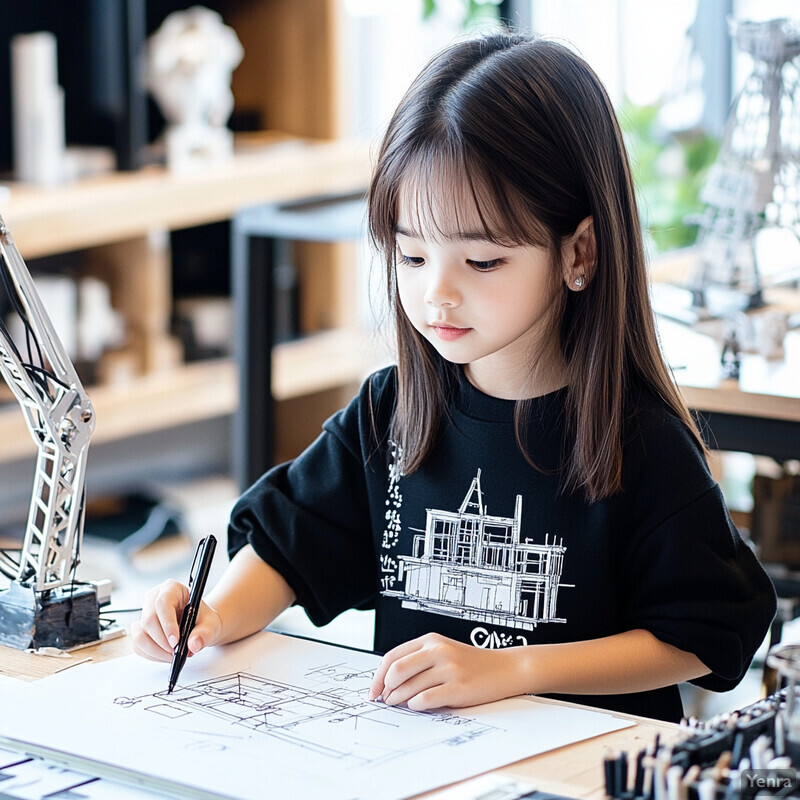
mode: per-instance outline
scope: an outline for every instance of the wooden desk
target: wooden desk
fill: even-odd
[[[708,444],[714,449],[745,452],[772,457],[780,461],[800,458],[800,330],[789,331],[784,341],[785,357],[781,360],[768,360],[756,353],[743,352],[739,380],[725,379],[720,361],[721,341],[719,336],[705,333],[669,319],[659,318],[659,329],[665,354],[688,405],[702,416]]]
[[[659,315],[658,324],[664,352],[688,405],[703,417],[708,444],[714,449],[745,452],[772,457],[780,461],[800,458],[800,375],[800,330],[790,331],[785,338],[785,355],[783,359],[769,360],[755,353],[743,352],[739,380],[725,379],[720,361],[725,322],[719,320],[699,323],[694,328]],[[656,258],[650,267],[654,298],[659,298],[659,288],[687,286],[696,257],[691,247]],[[766,310],[777,309],[788,314],[800,311],[800,291],[784,287],[765,288]]]
[[[632,727],[593,738],[567,747],[563,747],[502,768],[498,772],[533,785],[538,789],[570,797],[597,800],[604,797],[603,757],[613,751],[626,750],[633,755],[651,743],[657,732],[666,743],[681,737],[681,729],[676,725],[643,719]],[[65,668],[71,663],[77,665],[84,659],[106,660],[131,653],[130,640],[128,636],[76,651],[70,659],[39,656],[0,646],[0,674],[31,680],[35,680]]]

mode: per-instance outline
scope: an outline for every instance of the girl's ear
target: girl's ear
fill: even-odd
[[[597,254],[592,217],[587,215],[578,225],[573,233],[565,241],[562,247],[562,260],[564,280],[568,288],[574,291],[580,291],[586,287],[591,279],[595,268]]]

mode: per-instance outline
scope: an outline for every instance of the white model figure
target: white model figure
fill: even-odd
[[[205,7],[196,6],[170,14],[148,42],[147,57],[147,85],[160,107],[168,125],[166,133],[167,163],[171,169],[182,171],[210,161],[223,160],[231,155],[233,150],[232,133],[225,127],[235,102],[230,87],[232,72],[242,60],[243,49],[233,29],[224,24],[219,14]]]

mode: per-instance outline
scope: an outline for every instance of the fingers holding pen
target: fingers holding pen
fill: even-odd
[[[188,601],[189,591],[187,587],[174,580],[168,580],[147,592],[144,597],[140,620],[132,625],[133,648],[138,654],[154,660],[167,661],[172,658],[174,647],[178,640],[179,630],[179,615]]]
[[[168,661],[172,659],[175,647],[178,643],[180,631],[180,620],[190,596],[189,588],[177,581],[170,579],[148,591],[143,598],[143,605],[140,619],[132,624],[131,631],[134,652],[151,660]],[[221,631],[221,621],[216,611],[202,600],[198,610],[197,618],[188,640],[189,655],[195,654],[218,639]]]
[[[189,588],[175,580],[168,580],[157,587],[153,603],[153,608],[158,623],[158,627],[161,631],[169,649],[173,650],[178,642],[180,631],[180,616],[189,599]]]
[[[190,635],[187,643],[188,645],[189,655],[193,655],[205,647],[216,642],[219,637],[221,630],[221,622],[218,613],[210,606],[201,600],[195,625]]]
[[[157,643],[147,632],[144,628],[141,621],[137,621],[132,623],[130,630],[132,641],[132,648],[135,653],[150,660],[159,661],[169,661],[172,656],[172,650],[166,650]]]

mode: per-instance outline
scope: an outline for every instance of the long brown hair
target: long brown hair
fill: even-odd
[[[606,497],[621,489],[623,424],[635,408],[634,396],[643,394],[661,399],[688,427],[704,449],[703,441],[661,355],[649,295],[645,256],[631,173],[620,128],[606,91],[592,69],[568,47],[546,39],[501,32],[454,44],[432,59],[412,84],[393,115],[381,146],[369,192],[369,230],[374,243],[385,257],[389,301],[396,322],[398,395],[389,436],[402,447],[404,473],[418,469],[430,452],[447,406],[448,375],[455,369],[412,326],[400,304],[395,280],[396,234],[400,185],[413,185],[419,215],[423,217],[445,176],[457,176],[474,202],[489,238],[494,241],[545,246],[551,251],[554,273],[560,275],[560,247],[582,220],[591,215],[597,259],[586,286],[578,293],[564,286],[550,319],[567,369],[566,436],[562,477],[565,491],[583,490],[590,501]],[[522,449],[529,401],[519,400],[516,407],[517,440]]]

